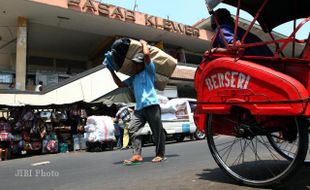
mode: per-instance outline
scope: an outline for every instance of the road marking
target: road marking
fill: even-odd
[[[36,166],[43,165],[50,164],[50,161],[45,161],[41,162],[33,163],[30,165],[34,166]]]

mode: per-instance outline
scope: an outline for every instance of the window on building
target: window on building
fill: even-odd
[[[13,82],[13,78],[14,78],[13,74],[9,73],[0,73],[0,83],[3,84],[9,84]]]

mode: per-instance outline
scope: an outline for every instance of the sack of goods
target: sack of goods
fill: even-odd
[[[135,65],[132,60],[136,54],[142,52],[142,47],[139,41],[127,38],[122,38],[117,40],[113,43],[111,48],[112,52],[111,53],[111,57],[110,66],[115,70],[124,74],[131,76],[137,73],[133,68]],[[156,69],[156,73],[155,86],[158,90],[163,90],[169,81],[169,79],[176,68],[177,60],[160,49],[153,46],[149,46],[151,59],[155,65]]]
[[[111,117],[107,116],[91,116],[87,118],[87,122],[86,123],[84,137],[85,141],[92,142],[112,141],[115,141],[114,129],[114,125]]]

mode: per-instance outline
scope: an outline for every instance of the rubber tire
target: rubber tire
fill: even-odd
[[[194,134],[195,139],[198,140],[202,140],[206,138],[206,137],[205,133],[202,132],[197,128]],[[203,133],[203,137],[202,135]]]
[[[271,136],[269,136],[267,137],[270,143],[275,150],[281,155],[285,158],[289,160],[290,160],[293,158],[287,155],[283,152],[279,148],[274,141]],[[310,166],[310,161],[309,159],[305,159],[304,161],[304,165]],[[309,150],[308,150],[307,155],[308,154],[310,154],[310,152],[309,152],[310,150]],[[308,136],[310,136],[310,132],[308,132]],[[308,144],[308,149],[309,149],[310,146]],[[307,125],[309,126],[309,122]],[[309,158],[310,155],[308,155]],[[310,139],[309,142],[310,144]]]
[[[299,129],[298,129],[300,141],[299,140],[299,145],[297,155],[295,159],[289,169],[284,173],[282,175],[271,181],[258,183],[252,182],[255,180],[249,181],[245,180],[231,173],[225,168],[227,166],[222,165],[220,158],[219,158],[215,148],[212,133],[212,128],[211,124],[212,120],[212,114],[210,114],[206,117],[208,118],[206,125],[206,130],[205,130],[207,138],[208,145],[211,153],[218,166],[229,176],[240,184],[255,187],[276,187],[283,183],[293,175],[297,169],[303,165],[303,162],[306,156],[308,148],[308,129],[305,125],[305,123],[300,119],[296,119],[299,121],[300,125],[298,125]]]

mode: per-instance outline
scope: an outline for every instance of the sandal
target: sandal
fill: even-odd
[[[164,161],[168,160],[167,159],[166,157],[156,156],[156,157],[152,159],[153,164],[154,163],[158,163]]]
[[[123,163],[125,165],[135,165],[143,163],[143,159],[142,156],[138,155],[134,155],[128,160],[124,160]]]

